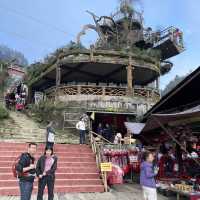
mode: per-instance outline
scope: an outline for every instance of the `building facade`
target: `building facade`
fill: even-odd
[[[36,77],[30,81],[31,94],[33,98],[34,92],[44,92],[47,101],[65,102],[66,110],[73,108],[81,109],[81,112],[89,113],[96,112],[96,121],[94,124],[95,128],[100,121],[118,124],[128,120],[136,120],[149,110],[160,99],[159,84],[159,80],[160,76],[170,71],[173,65],[168,59],[179,54],[184,50],[183,41],[183,34],[178,28],[170,27],[162,31],[153,31],[150,27],[145,28],[143,24],[143,18],[142,14],[136,11],[129,1],[123,0],[120,5],[120,9],[110,16],[105,16],[97,17],[94,13],[87,11],[89,15],[93,18],[95,24],[89,24],[85,25],[76,38],[76,42],[71,44],[71,46],[61,49],[53,55],[51,62],[43,66],[41,73]],[[81,37],[86,34],[87,29],[97,32],[98,36],[97,42],[89,48],[82,47],[81,42]]]

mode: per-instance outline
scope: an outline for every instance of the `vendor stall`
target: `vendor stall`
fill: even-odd
[[[108,174],[108,181],[110,185],[117,184],[122,184],[123,182],[123,176],[127,175],[127,174],[131,173],[131,177],[132,177],[132,173],[139,173],[140,165],[140,152],[138,148],[137,148],[133,145],[125,145],[119,144],[121,145],[112,144],[114,145],[108,144],[110,145],[106,144],[101,147],[102,157],[103,162],[111,162],[113,167],[113,171]]]
[[[177,193],[177,199],[181,195],[187,196],[191,199],[196,199],[200,198],[200,153],[197,147],[200,141],[199,135],[200,131],[200,106],[195,106],[195,107],[179,112],[167,114],[152,114],[148,119],[143,129],[141,130],[140,135],[141,140],[143,140],[144,144],[149,144],[155,147],[157,156],[157,163],[159,166],[159,172],[157,178],[158,184],[159,184],[167,186],[166,189]],[[183,188],[191,188],[187,190]],[[183,187],[179,187],[180,185],[185,186]]]

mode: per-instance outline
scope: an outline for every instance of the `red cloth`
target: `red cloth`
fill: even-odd
[[[190,196],[190,200],[200,200],[200,194],[198,194]]]
[[[122,169],[118,166],[116,165],[112,165],[112,171],[108,173],[108,184],[110,185],[119,184],[123,184],[123,177],[124,173]]]
[[[24,109],[24,105],[22,104],[17,103],[16,106],[16,110],[23,110]]]

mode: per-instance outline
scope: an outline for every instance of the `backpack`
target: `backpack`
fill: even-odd
[[[17,169],[16,169],[22,155],[20,156],[18,156],[14,161],[12,165],[12,172],[14,177],[16,178],[24,176],[27,176],[29,174],[26,172],[22,172],[22,173],[17,171]]]

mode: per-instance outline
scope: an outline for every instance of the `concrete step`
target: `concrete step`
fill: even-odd
[[[89,173],[87,172],[94,173],[98,173],[99,171],[97,169],[96,164],[95,166],[91,166],[79,167],[66,167],[68,166],[64,167],[58,167],[57,170],[58,173],[74,173],[74,174],[82,172],[80,173]],[[0,173],[11,173],[12,169],[11,164],[10,166],[4,167],[0,167]]]
[[[59,157],[59,155],[55,154],[58,156],[58,162],[95,162],[95,158],[93,157],[74,157],[73,155],[69,157]],[[16,157],[12,156],[0,156],[0,163],[1,161],[12,162],[10,163],[14,162],[15,159],[16,161]],[[36,161],[38,158],[40,157],[36,157]]]
[[[104,189],[102,185],[77,185],[75,186],[55,186],[55,188],[54,192],[57,193],[87,193],[104,192]],[[20,195],[19,188],[17,187],[4,187],[0,188],[0,195],[3,196],[18,196]],[[33,193],[34,194],[38,193],[37,192],[37,187],[35,187]],[[47,193],[47,190],[44,192]]]
[[[87,185],[102,185],[102,181],[99,179],[70,179],[71,180],[67,179],[56,179],[55,182],[56,185],[65,186],[74,186],[78,185],[82,186]],[[11,180],[7,180],[6,183],[4,180],[0,180],[0,188],[5,187],[18,187],[19,183],[18,185],[18,181],[17,179],[13,180],[15,179]],[[34,183],[34,187],[37,187],[38,183],[38,179],[35,179]]]
[[[89,149],[91,148],[87,145],[83,145],[69,144],[55,144],[54,147],[57,148],[61,148],[66,150],[67,149],[72,148],[81,150],[84,149]],[[0,145],[0,147],[7,147],[16,148],[14,147],[27,148],[29,143],[30,142],[24,143],[12,143],[14,142],[7,143],[1,142]],[[40,148],[44,148],[45,146],[45,144],[38,144],[38,149]]]
[[[76,148],[68,148],[68,149],[60,147],[56,147],[54,148],[55,152],[59,152],[60,151],[68,153],[74,153],[76,154],[80,152],[85,153],[91,153],[91,150],[88,148],[82,148],[84,149]],[[25,152],[27,149],[27,147],[2,147],[0,145],[0,151],[4,151],[8,149],[9,148],[10,151],[13,152],[11,151],[16,151]],[[45,147],[41,148],[38,148],[38,152],[44,152]]]
[[[66,144],[55,144],[54,147],[55,153],[58,157],[58,167],[56,173],[55,189],[55,193],[69,193],[71,192],[75,193],[84,192],[103,192],[104,190],[100,176],[99,171],[96,165],[95,156],[92,151],[90,147],[86,145]],[[18,196],[19,194],[18,180],[13,176],[12,171],[12,165],[14,160],[23,152],[27,151],[28,143],[15,143],[10,142],[8,143],[0,142],[0,196],[5,195],[13,196]],[[39,144],[37,150],[36,159],[44,153],[45,144]],[[37,187],[38,183],[36,178],[35,180],[33,193],[37,193]]]
[[[70,152],[66,153],[62,151],[56,151],[55,154],[61,158],[88,158],[95,157],[93,153],[77,153],[79,152],[71,153],[73,152],[69,153]],[[14,152],[6,151],[0,151],[0,159],[2,159],[4,157],[8,157],[9,160],[10,157],[14,157],[14,158],[19,156],[20,154],[21,156],[22,151],[12,151]],[[43,151],[39,152],[36,152],[38,153],[34,156],[37,158],[43,154]]]
[[[93,158],[95,157],[93,153],[78,153],[76,152],[66,153],[62,151],[56,151],[55,154],[61,158],[73,157],[80,158],[78,157],[83,158],[89,158],[93,157]],[[22,151],[0,151],[0,159],[4,157],[13,157],[15,158],[19,156],[20,154],[21,156]],[[38,153],[34,156],[37,158],[43,154],[43,151],[39,152],[36,152]]]
[[[97,173],[93,173],[87,172],[89,173],[56,173],[56,178],[59,179],[97,179],[99,178],[99,174]],[[0,173],[0,180],[13,180],[14,178],[12,172],[8,173]]]
[[[85,166],[89,167],[96,166],[96,163],[94,162],[62,162],[58,161],[58,165],[60,165],[57,167],[62,167],[62,168],[67,166],[70,167],[87,167]],[[6,161],[1,161],[0,164],[1,167],[12,167],[12,162]]]

